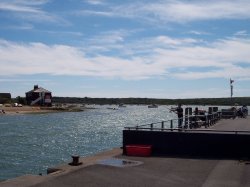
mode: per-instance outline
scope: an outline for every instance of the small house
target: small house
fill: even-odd
[[[34,89],[28,92],[26,92],[26,100],[28,105],[47,106],[52,106],[52,92],[49,91],[41,87],[38,87],[38,85],[34,85]]]

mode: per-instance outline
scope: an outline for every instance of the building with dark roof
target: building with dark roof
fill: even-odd
[[[34,89],[28,92],[26,92],[26,96],[27,104],[29,105],[46,106],[52,106],[52,92],[49,91],[41,87],[38,87],[38,85],[34,85]]]
[[[9,103],[11,103],[11,94],[9,93],[0,93],[0,104]]]

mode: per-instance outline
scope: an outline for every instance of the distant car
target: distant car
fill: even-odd
[[[22,104],[18,104],[18,107],[22,107]]]

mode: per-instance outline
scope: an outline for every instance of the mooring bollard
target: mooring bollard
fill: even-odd
[[[68,164],[70,165],[75,166],[81,165],[83,163],[79,162],[79,158],[81,158],[77,155],[72,155],[71,158],[72,156],[72,162]]]
[[[71,162],[75,165],[78,165],[79,161],[79,156],[72,156],[73,162]]]

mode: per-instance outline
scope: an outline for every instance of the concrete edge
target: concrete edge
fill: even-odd
[[[83,163],[82,164],[78,166],[71,166],[66,163],[53,167],[53,169],[58,170],[50,174],[41,176],[37,175],[31,175],[29,174],[25,175],[15,178],[0,182],[0,187],[21,187],[19,186],[26,187],[32,186],[34,185],[54,178],[63,175],[68,174],[71,172],[75,172],[78,170],[88,166],[96,164],[96,162],[102,159],[106,159],[108,158],[115,157],[122,154],[122,149],[118,148],[113,149],[101,152],[91,156],[84,157],[80,157],[79,161]]]

